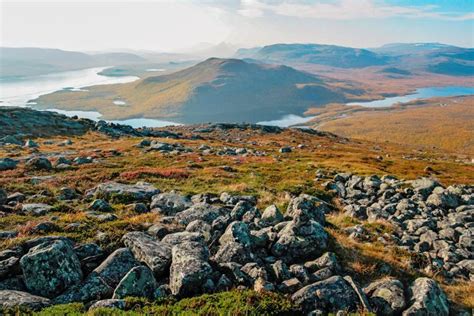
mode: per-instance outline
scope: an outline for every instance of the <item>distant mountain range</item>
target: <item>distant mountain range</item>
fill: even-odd
[[[299,71],[287,66],[249,63],[236,59],[225,59],[211,58],[189,68],[168,75],[148,77],[132,83],[112,86],[100,86],[87,92],[73,92],[63,91],[41,97],[37,101],[41,107],[53,106],[57,108],[70,109],[80,104],[82,110],[93,110],[101,112],[106,118],[121,119],[134,117],[161,118],[187,123],[215,121],[238,122],[255,122],[280,118],[283,114],[301,114],[311,106],[317,106],[332,102],[342,102],[347,101],[344,88],[330,86],[329,82],[311,74]],[[113,105],[113,98],[118,98],[126,102],[126,106]]]

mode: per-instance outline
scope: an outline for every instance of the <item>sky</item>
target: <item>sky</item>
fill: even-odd
[[[276,43],[294,43],[298,42],[332,44],[362,48],[375,47],[394,42],[438,42],[466,47],[474,47],[474,0],[445,0],[433,1],[411,0],[193,0],[147,0],[137,1],[51,0],[46,2],[39,0],[0,0],[0,32],[1,46],[24,47],[50,47],[71,50],[90,51],[128,49],[170,52],[186,51],[194,47],[202,47],[202,43],[218,44],[223,42],[242,47],[260,46]]]

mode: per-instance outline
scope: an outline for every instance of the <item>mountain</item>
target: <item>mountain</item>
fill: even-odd
[[[392,57],[394,63],[405,69],[420,70],[435,73],[454,76],[470,76],[474,75],[474,48],[466,48],[437,43],[395,43],[393,44],[388,44],[378,48],[372,49],[373,52]]]
[[[88,92],[73,93],[62,91],[41,97],[35,101],[41,106],[65,109],[78,108],[99,111],[107,118],[120,119],[135,117],[160,118],[186,123],[215,121],[236,122],[255,122],[280,118],[285,114],[302,114],[309,108],[332,102],[342,102],[346,100],[345,91],[341,88],[331,86],[320,78],[305,72],[298,71],[287,66],[249,63],[236,59],[225,59],[211,58],[189,68],[167,75],[149,77],[130,83],[121,85],[92,87]],[[112,103],[117,99],[123,100],[127,105],[122,107]]]
[[[92,67],[107,66],[145,62],[146,59],[134,54],[126,53],[116,53],[88,54],[80,52],[60,50],[61,49],[37,48],[22,48],[0,47],[0,52],[1,78],[10,78],[39,75],[63,71],[82,69]]]
[[[304,63],[317,64],[342,68],[361,68],[371,66],[382,65],[386,64],[390,59],[386,56],[382,56],[368,50],[331,45],[311,44],[275,44],[259,48],[241,49],[237,51],[236,57],[241,58],[249,58],[261,60],[268,62],[279,63]]]

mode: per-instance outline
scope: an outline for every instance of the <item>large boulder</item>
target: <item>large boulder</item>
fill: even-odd
[[[36,157],[29,159],[25,164],[26,168],[32,170],[44,170],[48,171],[52,170],[52,165],[50,161],[46,158],[42,157]]]
[[[227,228],[224,233],[219,240],[220,245],[224,245],[224,244],[232,242],[236,242],[241,244],[245,247],[250,247],[252,242],[250,232],[247,224],[237,221],[233,221]]]
[[[250,248],[245,246],[240,243],[231,241],[224,244],[219,247],[217,253],[213,257],[214,262],[222,263],[233,262],[241,264],[246,264],[246,263],[254,261],[254,256],[250,250]]]
[[[399,280],[391,279],[382,280],[376,281],[368,285],[364,290],[369,299],[370,303],[377,315],[399,315],[404,310],[406,303],[403,284]]]
[[[212,269],[208,262],[209,256],[209,252],[206,246],[200,243],[194,242],[189,242],[174,246],[172,250],[172,262],[170,272],[170,287],[172,294],[182,297],[203,293],[203,288],[206,282],[210,277],[213,270]]]
[[[110,282],[112,273],[103,273],[107,270],[101,270],[103,276],[107,276],[107,279],[102,277],[100,274],[94,271],[81,283],[74,286],[70,288],[59,296],[54,299],[54,304],[65,304],[73,302],[83,302],[85,303],[97,300],[99,300],[111,297],[114,289],[105,281],[107,280]]]
[[[18,163],[19,162],[10,158],[1,158],[0,161],[0,171],[11,170],[15,169]]]
[[[51,301],[46,298],[38,296],[25,292],[13,290],[0,290],[0,314],[3,309],[22,307],[33,310],[39,310],[50,305],[51,305]]]
[[[283,215],[280,211],[277,206],[273,205],[270,205],[265,209],[259,222],[259,224],[263,227],[273,226],[283,221],[284,220],[284,216]]]
[[[20,261],[21,267],[28,290],[34,294],[41,295],[47,297],[54,297],[73,285],[78,284],[82,278],[82,274],[80,262],[71,245],[63,241],[59,240],[48,243],[44,243],[30,249],[28,253],[23,256]]]
[[[331,211],[332,207],[327,203],[313,196],[305,194],[301,194],[301,195],[291,200],[288,206],[287,210],[286,215],[291,217],[302,216],[299,214],[303,213],[306,218],[313,220],[323,225],[325,224],[325,214]]]
[[[324,229],[318,222],[311,220],[303,224],[300,223],[294,220],[288,223],[278,234],[278,239],[273,245],[271,250],[274,255],[281,258],[287,262],[295,262],[320,256],[325,250],[328,244],[328,236]]]
[[[205,203],[198,203],[183,211],[179,213],[175,216],[177,223],[187,226],[191,222],[197,220],[201,220],[206,222],[210,224],[216,219],[220,216],[225,214],[225,210],[216,206]]]
[[[446,295],[436,282],[429,278],[423,277],[415,280],[410,289],[411,296],[410,301],[410,307],[403,312],[403,316],[428,315],[446,316],[449,315],[449,304]]]
[[[412,188],[413,186],[414,191],[418,193],[426,199],[432,192],[435,187],[439,186],[438,182],[432,179],[426,178],[421,178],[411,182]]]
[[[140,201],[149,201],[152,197],[160,192],[157,188],[150,184],[145,182],[138,182],[133,185],[114,182],[107,182],[98,185],[93,189],[87,192],[87,196],[94,196],[97,198],[102,198],[107,200],[116,202],[121,203],[130,203]]]
[[[181,195],[175,192],[170,192],[166,193],[161,193],[157,195],[153,196],[150,208],[153,211],[166,216],[173,216],[177,213],[182,211],[192,206],[192,202],[191,202],[190,198]]]
[[[93,271],[98,277],[102,279],[111,287],[115,288],[124,276],[134,267],[139,265],[132,253],[128,248],[119,248],[111,254]]]
[[[154,275],[158,278],[165,274],[167,271],[171,262],[171,249],[169,245],[162,242],[157,241],[150,236],[142,232],[131,232],[124,235],[122,239],[124,243],[133,253],[136,259],[144,263],[153,271]]]
[[[292,295],[291,299],[307,313],[313,310],[318,309],[327,312],[336,312],[340,310],[351,311],[356,311],[360,304],[358,295],[342,276],[334,276],[325,280],[311,284],[302,288]]]
[[[156,289],[158,285],[152,271],[148,267],[144,266],[139,266],[131,269],[124,277],[120,282],[116,288],[113,295],[113,299],[119,299],[131,296],[138,297],[145,297],[150,299],[154,299],[154,294]]]

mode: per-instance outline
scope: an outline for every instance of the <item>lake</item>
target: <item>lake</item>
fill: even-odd
[[[413,101],[418,99],[422,99],[436,97],[445,97],[465,95],[474,95],[474,87],[447,86],[445,87],[433,87],[421,88],[417,89],[414,93],[407,95],[402,96],[390,97],[384,99],[365,102],[353,102],[345,104],[347,105],[358,105],[366,107],[389,107],[394,105],[398,103],[403,103]]]

